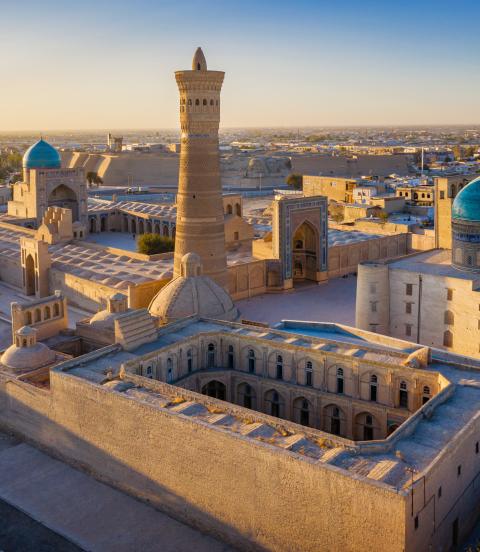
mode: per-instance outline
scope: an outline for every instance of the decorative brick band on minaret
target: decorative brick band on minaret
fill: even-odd
[[[181,276],[181,259],[187,253],[195,253],[200,256],[204,274],[210,276],[223,287],[227,287],[224,219],[220,171],[218,133],[220,118],[220,92],[224,77],[224,72],[207,70],[207,65],[202,50],[198,48],[194,56],[191,70],[177,71],[175,75],[180,95],[181,146],[177,203],[177,215],[174,269],[174,277]]]

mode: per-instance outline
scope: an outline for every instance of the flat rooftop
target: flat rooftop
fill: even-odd
[[[167,220],[175,222],[176,218],[176,206],[172,204],[161,204],[136,201],[113,201],[96,198],[88,198],[88,210],[89,214],[97,214],[106,213],[117,210],[141,217],[143,215],[155,217],[162,220]]]
[[[428,251],[422,252],[405,257],[397,260],[388,261],[389,268],[410,271],[416,273],[421,273],[472,281],[480,283],[480,274],[466,271],[459,270],[451,265],[451,250],[441,249],[436,249]]]
[[[443,352],[433,352],[433,360],[426,370],[441,374],[455,385],[449,384],[416,412],[389,437],[382,441],[356,443],[333,435],[198,394],[176,386],[143,378],[126,372],[119,376],[120,365],[128,358],[118,345],[93,352],[92,360],[88,360],[89,355],[68,361],[53,369],[67,376],[80,377],[113,393],[119,393],[154,408],[158,408],[176,416],[187,416],[190,420],[209,424],[213,430],[249,438],[258,446],[273,446],[298,459],[340,469],[352,476],[383,485],[397,492],[411,485],[411,470],[420,475],[446,447],[455,446],[455,436],[469,424],[474,423],[479,414],[480,396],[480,361],[471,360],[472,366],[453,364],[459,357]],[[340,354],[348,358],[360,356],[361,359],[402,366],[409,353],[422,347],[411,343],[350,328],[329,324],[318,325],[314,335],[307,335],[302,325],[281,330],[192,318],[160,329],[156,341],[138,348],[130,357],[156,351],[194,336],[216,332],[237,335]]]

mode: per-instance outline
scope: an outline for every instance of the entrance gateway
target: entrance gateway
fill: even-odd
[[[291,288],[296,284],[307,281],[319,282],[326,281],[328,277],[328,198],[321,196],[311,197],[283,197],[278,201],[274,202],[272,229],[273,252],[275,257],[281,260],[285,289]]]

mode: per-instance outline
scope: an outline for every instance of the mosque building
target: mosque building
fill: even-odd
[[[50,206],[57,206],[70,209],[72,213],[72,220],[86,227],[87,221],[87,187],[83,169],[74,169],[62,168],[60,154],[56,149],[44,140],[40,139],[27,150],[23,159],[23,181],[15,184],[13,188],[13,199],[8,204],[8,216],[25,219],[25,223],[35,229],[41,222],[45,212]]]

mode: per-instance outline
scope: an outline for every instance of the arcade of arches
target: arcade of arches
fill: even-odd
[[[343,437],[356,440],[373,440],[386,438],[412,414],[440,390],[437,374],[409,368],[401,370],[359,363],[355,366],[325,353],[306,356],[299,351],[293,354],[291,350],[270,349],[240,342],[230,342],[216,337],[206,341],[187,343],[140,364],[136,369],[138,373],[250,409]]]

